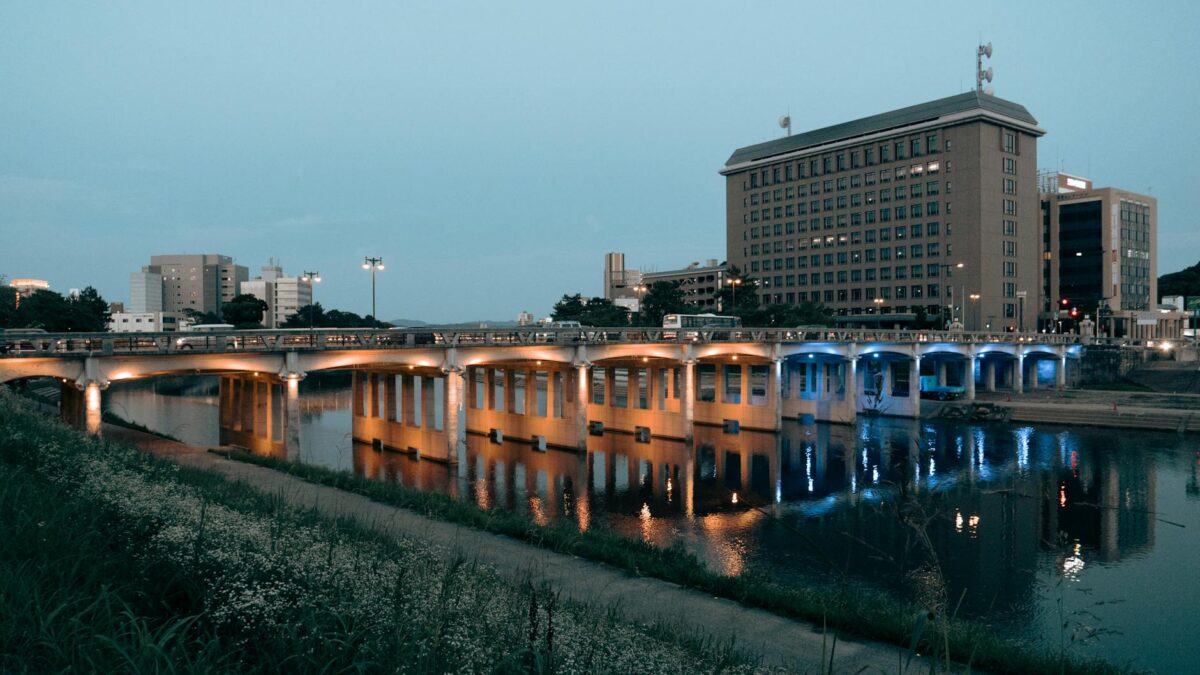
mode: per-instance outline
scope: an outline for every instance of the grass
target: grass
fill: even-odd
[[[415,672],[753,672],[760,667],[730,645],[675,635],[669,627],[635,625],[603,608],[560,601],[552,589],[509,583],[490,570],[417,541],[390,539],[351,522],[333,521],[208,472],[182,468],[121,444],[89,437],[45,417],[15,397],[0,393],[0,574],[0,672]]]
[[[664,549],[596,527],[581,532],[569,523],[539,525],[522,515],[501,509],[486,509],[445,495],[420,491],[397,484],[368,479],[348,471],[337,471],[235,450],[226,454],[232,459],[282,471],[307,481],[355,493],[432,517],[519,539],[546,548],[610,565],[631,573],[653,577],[791,617],[801,619],[863,637],[904,646],[913,653],[942,652],[942,657],[989,671],[1005,673],[1118,673],[1127,671],[1099,659],[1082,659],[1047,647],[1041,648],[999,637],[983,623],[948,616],[930,616],[928,610],[870,590],[843,585],[830,587],[806,587],[778,583],[758,575],[726,576],[710,571],[701,561],[678,546]]]

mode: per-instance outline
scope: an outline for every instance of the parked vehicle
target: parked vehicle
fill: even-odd
[[[186,332],[190,334],[176,339],[176,348],[185,350],[196,349],[213,348],[217,346],[215,337],[205,334],[230,332],[236,330],[232,324],[196,324],[181,328],[181,332]]]
[[[965,392],[965,389],[961,386],[939,385],[937,376],[920,376],[920,398],[944,401],[959,399]]]

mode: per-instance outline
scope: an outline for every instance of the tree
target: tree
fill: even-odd
[[[13,328],[41,328],[50,332],[107,332],[110,315],[107,303],[92,286],[86,287],[78,295],[68,298],[54,291],[38,290],[26,297],[17,298],[17,291],[11,287],[0,286],[0,327]]]
[[[751,318],[759,305],[758,291],[760,282],[755,278],[747,276],[736,266],[730,266],[725,275],[725,281],[717,293],[717,301],[720,308],[720,314],[728,316],[738,316],[745,323],[747,318]]]
[[[311,305],[307,305],[299,308],[297,312],[287,317],[281,328],[295,328],[324,327],[327,319],[323,307],[318,303]]]
[[[241,293],[222,305],[222,312],[226,322],[232,324],[239,329],[262,328],[261,322],[268,306],[266,302],[252,295]]]
[[[182,313],[194,324],[215,324],[224,323],[219,316],[214,312],[204,312],[191,308],[183,308]]]
[[[567,320],[579,321],[585,310],[585,304],[582,298],[581,294],[570,295],[564,294],[561,300],[555,304],[551,315],[554,320],[559,321],[569,321]]]
[[[643,297],[640,304],[639,323],[644,326],[661,326],[664,315],[673,313],[682,314],[698,313],[697,308],[686,301],[686,296],[679,282],[667,282],[661,281],[653,283]]]
[[[78,295],[69,299],[71,330],[83,332],[107,332],[111,315],[108,304],[100,295],[94,287],[87,286]]]
[[[578,319],[582,325],[606,327],[628,326],[628,311],[625,307],[616,306],[611,300],[603,298],[590,298],[584,306],[583,312]]]

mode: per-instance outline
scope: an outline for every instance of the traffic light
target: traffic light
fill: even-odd
[[[1065,297],[1061,299],[1061,305],[1065,307],[1069,305],[1070,303],[1068,298]]]
[[[1070,315],[1073,319],[1074,318],[1078,317],[1078,309],[1073,307],[1070,311]]]

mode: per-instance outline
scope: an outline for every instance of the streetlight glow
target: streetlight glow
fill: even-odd
[[[362,266],[366,270],[370,270],[371,274],[372,292],[372,307],[371,316],[374,321],[378,321],[376,314],[376,272],[384,269],[383,259],[379,257],[366,256]]]

